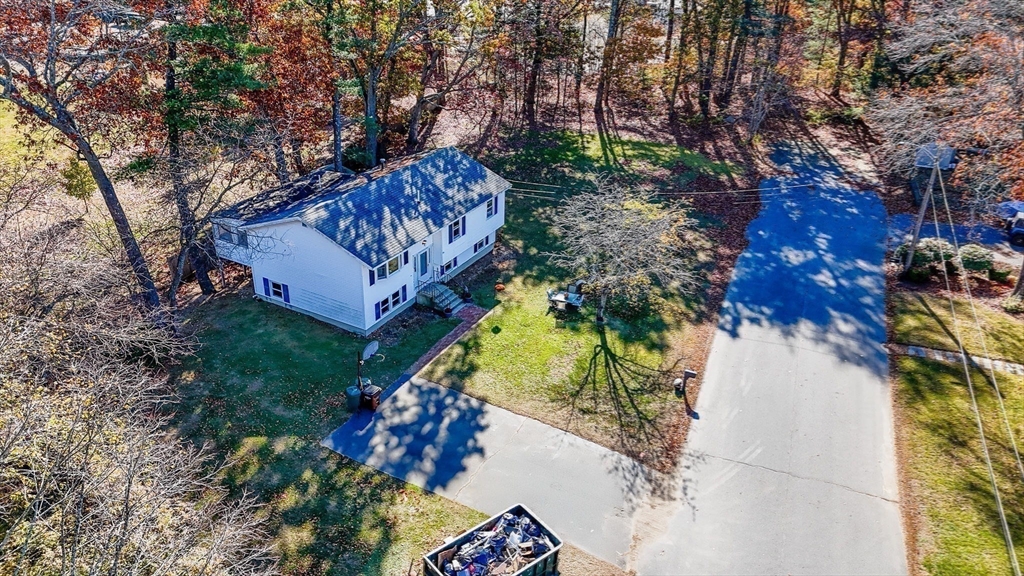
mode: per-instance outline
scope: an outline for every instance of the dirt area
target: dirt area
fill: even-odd
[[[633,571],[627,572],[613,565],[598,559],[569,544],[564,544],[559,554],[559,567],[561,576],[633,576]]]

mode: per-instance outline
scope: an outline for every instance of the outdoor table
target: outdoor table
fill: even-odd
[[[571,293],[564,291],[559,291],[549,296],[549,302],[553,303],[558,310],[565,310],[567,304],[578,308],[582,306],[583,300],[583,294]]]

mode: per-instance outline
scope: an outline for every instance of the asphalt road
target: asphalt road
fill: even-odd
[[[907,570],[898,499],[894,439],[885,350],[883,257],[887,223],[884,208],[875,193],[852,190],[839,183],[840,168],[796,144],[776,149],[771,160],[795,175],[762,183],[763,210],[748,230],[749,246],[738,261],[721,313],[684,456],[680,492],[659,533],[646,537],[635,556],[638,575],[712,574],[905,574]]]

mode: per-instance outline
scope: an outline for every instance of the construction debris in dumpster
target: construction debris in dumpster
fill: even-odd
[[[446,557],[454,551],[454,557],[444,563],[443,569],[445,576],[500,576],[514,573],[553,548],[552,542],[542,532],[539,526],[525,515],[505,513],[491,530],[480,530],[474,533],[472,539],[461,546],[442,552],[441,557]]]

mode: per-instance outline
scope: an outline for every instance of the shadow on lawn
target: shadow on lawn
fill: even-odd
[[[657,401],[673,396],[672,380],[680,373],[680,359],[667,367],[651,367],[639,360],[629,344],[613,345],[608,339],[604,329],[598,326],[599,342],[593,346],[591,354],[579,357],[572,373],[566,380],[553,388],[553,394],[566,400],[570,409],[567,423],[572,427],[583,414],[599,413],[608,415],[617,425],[619,443],[624,453],[633,458],[643,459],[642,454],[668,450],[669,432],[667,427],[670,423]]]
[[[373,575],[399,572],[394,563],[404,555],[414,558],[442,533],[465,527],[451,524],[465,520],[453,512],[453,505],[435,497],[409,494],[417,489],[378,471],[333,453],[319,445],[322,436],[349,417],[344,408],[344,389],[354,378],[354,356],[367,341],[282,308],[253,301],[245,289],[238,293],[225,292],[208,302],[190,321],[203,326],[198,338],[204,346],[175,373],[172,385],[180,400],[171,416],[171,425],[182,438],[198,446],[207,445],[218,460],[229,462],[222,479],[233,495],[254,494],[266,505],[270,531],[285,574]],[[453,326],[451,322],[426,316],[408,325],[396,343],[382,347],[387,359],[368,363],[365,372],[385,387]]]
[[[966,498],[990,534],[992,552],[1006,552],[1002,544],[1002,526],[980,443],[976,424],[961,366],[923,359],[901,358],[899,373],[901,392],[909,416],[930,438],[925,441],[935,443],[934,448],[923,447],[922,453],[930,454],[934,449],[945,456],[945,461],[938,464],[921,460],[913,467],[919,468],[915,481],[924,483],[928,490],[955,491],[958,498]],[[991,417],[986,419],[985,433],[1008,524],[1015,544],[1024,540],[1024,489],[1020,482],[1020,474],[1012,455],[1012,447],[996,415],[994,392],[991,388],[976,386],[980,410]],[[940,527],[943,532],[970,530],[972,525],[966,523]],[[976,383],[988,377],[976,369],[973,373]],[[942,477],[932,478],[939,473],[928,470],[935,465],[943,469]],[[960,570],[976,567],[972,564],[966,564]]]
[[[837,180],[844,174],[835,161],[819,148],[802,144],[782,144],[775,147],[770,157],[780,168],[794,172],[796,176],[766,180],[761,184],[762,210],[747,230],[749,245],[738,260],[721,314],[719,327],[737,338],[743,325],[778,329],[787,337],[803,334],[827,346],[830,352],[846,361],[866,367],[880,375],[886,374],[884,283],[881,265],[884,257],[885,211],[877,194],[855,190]]]

